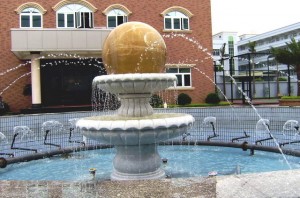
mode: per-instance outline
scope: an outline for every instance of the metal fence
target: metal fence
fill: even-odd
[[[297,85],[298,81],[296,75],[292,75],[281,71],[275,71],[263,70],[255,71],[255,83],[253,78],[253,74],[249,76],[249,74],[245,71],[233,71],[230,78],[229,73],[231,72],[226,70],[223,72],[215,72],[215,78],[216,88],[221,92],[220,96],[223,96],[223,94],[229,99],[242,99],[242,94],[239,90],[243,90],[244,93],[251,98],[272,98],[282,96],[297,95],[297,91],[298,87]]]
[[[241,143],[246,141],[250,144],[257,144],[271,147],[280,146],[284,148],[300,150],[300,140],[298,122],[300,119],[300,108],[282,107],[259,107],[255,108],[247,107],[212,107],[210,108],[185,108],[163,109],[155,109],[155,112],[168,112],[187,113],[194,116],[195,122],[193,127],[188,133],[173,140],[184,142],[194,141],[195,142],[199,141],[216,142],[234,142]],[[67,113],[59,113],[11,116],[4,116],[0,117],[0,157],[10,158],[66,148],[77,147],[84,148],[88,146],[98,145],[99,143],[92,140],[86,139],[82,136],[79,130],[74,127],[75,120],[80,118],[95,115],[95,112],[71,112]],[[103,112],[98,114],[105,114],[114,112]]]

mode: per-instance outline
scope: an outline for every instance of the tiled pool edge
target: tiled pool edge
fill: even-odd
[[[300,193],[300,170],[291,170],[287,171],[281,171],[261,173],[211,177],[199,177],[172,179],[155,180],[133,181],[96,181],[76,182],[54,181],[1,181],[0,186],[0,193],[1,197],[40,197],[71,198],[84,197],[103,197],[107,198],[114,197],[163,197],[161,198],[170,197],[202,197],[215,198],[256,197],[299,197]]]
[[[67,198],[71,197],[73,198],[82,197],[86,198],[91,197],[103,197],[107,198],[114,197],[131,197],[163,197],[197,197],[200,195],[204,197],[215,197],[216,187],[216,178],[188,178],[186,179],[172,179],[154,180],[132,181],[105,181],[97,182],[99,181],[77,182],[55,181],[1,181],[0,186],[0,193],[1,197],[16,197],[20,198],[34,197],[45,198],[43,197]]]

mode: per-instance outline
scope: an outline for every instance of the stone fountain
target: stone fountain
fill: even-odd
[[[144,23],[138,22],[129,22],[121,25],[116,28],[110,33],[105,42],[103,48],[103,61],[107,70],[110,75],[100,76],[94,78],[93,85],[102,90],[117,95],[121,101],[120,107],[115,115],[106,115],[82,118],[75,125],[82,130],[83,135],[89,138],[114,145],[116,149],[116,155],[113,161],[113,170],[111,176],[111,180],[131,180],[154,179],[163,178],[166,174],[161,168],[162,161],[157,150],[157,144],[162,141],[179,136],[187,132],[188,128],[193,124],[194,119],[191,115],[179,113],[154,113],[149,101],[152,94],[165,89],[174,85],[177,79],[175,75],[162,73],[166,59],[166,46],[162,37],[154,28]]]

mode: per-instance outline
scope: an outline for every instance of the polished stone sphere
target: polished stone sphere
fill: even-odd
[[[102,56],[105,68],[109,74],[141,73],[159,73],[163,71],[165,65],[166,59],[166,46],[164,41],[162,37],[158,31],[149,25],[144,23],[138,22],[128,22],[114,28],[106,39],[103,48]]]

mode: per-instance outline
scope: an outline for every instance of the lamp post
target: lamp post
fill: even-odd
[[[215,93],[217,93],[217,66],[216,61],[213,61],[214,65],[214,69],[215,79]]]
[[[219,60],[222,67],[223,79],[223,93],[226,97],[226,88],[225,75],[225,71],[224,60],[228,60],[229,58],[229,54],[223,54],[223,56],[219,59],[221,60]]]
[[[269,100],[270,98],[270,90],[271,92],[270,87],[270,71],[269,58],[272,57],[273,57],[273,55],[269,55],[267,58],[267,62],[268,72],[268,82],[269,96]]]
[[[249,52],[248,55],[248,63],[249,77],[249,97],[251,101],[252,99],[252,91],[251,80],[252,82],[251,75],[251,64],[250,57],[251,59],[250,54]]]
[[[290,64],[287,65],[288,73],[288,95],[291,96],[291,90],[290,81],[291,83],[290,76]]]
[[[279,76],[279,71],[278,62],[276,62],[276,72],[277,80],[276,78],[277,90],[277,97],[280,97],[281,95],[280,91]]]
[[[231,56],[229,59],[229,65],[230,75],[232,78],[233,72],[233,67],[232,69],[233,63],[232,65],[233,61],[233,57]],[[231,101],[233,104],[233,80],[231,79],[230,83],[231,81]]]

